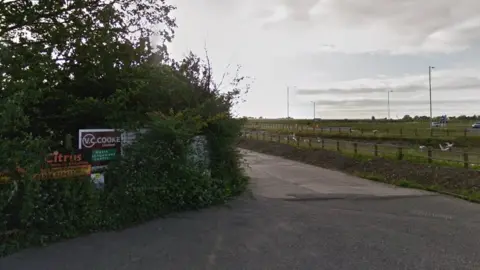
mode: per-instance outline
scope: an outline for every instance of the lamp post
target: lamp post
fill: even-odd
[[[313,107],[313,121],[315,121],[316,115],[316,102],[314,101],[312,101]]]
[[[289,112],[289,88],[287,85],[287,121],[290,117]]]
[[[387,93],[387,100],[388,116],[388,120],[392,119],[390,117],[390,93],[394,91],[392,90],[388,90]]]
[[[429,66],[429,90],[430,106],[430,128],[431,128],[433,123],[432,108],[432,92],[431,77],[432,69],[436,68],[432,66]]]

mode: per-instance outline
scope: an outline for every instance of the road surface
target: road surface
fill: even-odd
[[[310,269],[359,270],[432,269],[439,270],[480,269],[480,206],[456,199],[421,191],[393,187],[296,162],[247,151],[246,155],[251,167],[248,171],[252,177],[251,192],[225,206],[178,214],[166,219],[159,219],[146,224],[119,232],[100,233],[51,245],[47,247],[26,250],[0,260],[0,270],[32,269],[37,270],[86,269],[90,270],[129,269],[262,269]]]

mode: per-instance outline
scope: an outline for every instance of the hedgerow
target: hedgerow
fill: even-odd
[[[235,147],[243,122],[225,115],[204,119],[197,114],[179,112],[166,115],[160,113],[152,114],[147,127],[148,132],[139,136],[138,141],[125,149],[123,157],[110,164],[105,175],[105,185],[103,190],[96,189],[89,177],[81,177],[66,179],[41,181],[30,179],[35,170],[1,185],[2,203],[2,219],[0,253],[6,254],[30,245],[38,245],[95,231],[109,229],[118,229],[134,224],[156,218],[175,211],[199,209],[211,205],[223,203],[233,196],[240,194],[246,187],[247,179],[242,168],[240,156]],[[207,143],[205,160],[192,160],[191,144],[197,136],[205,136]],[[39,164],[42,156],[41,152],[37,152],[27,165]],[[5,146],[12,142],[3,141],[0,145]],[[8,160],[8,156],[2,156],[2,160]]]
[[[215,84],[209,64],[191,53],[179,61],[169,59],[165,44],[173,38],[175,22],[169,13],[175,8],[164,1],[130,0],[112,1],[74,1],[52,5],[47,1],[12,1],[0,4],[0,170],[10,178],[0,184],[0,255],[5,255],[25,247],[77,236],[101,230],[119,229],[176,211],[198,209],[223,202],[243,191],[247,183],[239,154],[235,147],[243,122],[233,117],[232,110],[239,96],[249,85],[243,85],[243,77],[235,76],[227,87]],[[122,157],[111,163],[105,173],[104,189],[97,188],[89,177],[72,177],[63,179],[37,180],[33,177],[45,163],[46,154],[56,151],[74,151],[77,130],[87,128],[110,128],[133,131],[143,128],[149,130],[133,144],[124,149]],[[192,143],[204,137],[206,143],[206,158],[192,152]],[[150,41],[154,35],[161,44],[155,47]]]

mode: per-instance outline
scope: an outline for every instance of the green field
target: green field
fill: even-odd
[[[311,121],[313,120],[275,120],[258,119],[248,121],[244,129],[253,131],[260,130],[282,134],[293,134],[304,137],[318,137],[345,140],[352,140],[362,142],[373,142],[385,144],[390,144],[410,146],[412,148],[417,148],[422,145],[438,149],[440,149],[439,144],[444,144],[448,142],[455,144],[455,149],[461,151],[476,152],[480,152],[480,129],[472,129],[470,124],[476,121],[451,121],[447,127],[436,127],[432,128],[424,127],[429,125],[428,121],[409,122],[405,121],[384,121],[358,120],[352,121],[334,120]]]
[[[244,128],[256,137],[257,132],[263,136],[262,132],[280,142],[290,143],[293,134],[299,141],[299,145],[309,142],[314,147],[319,147],[329,150],[339,151],[349,154],[358,154],[368,156],[380,156],[394,158],[398,156],[400,151],[403,159],[442,164],[450,166],[459,166],[473,168],[478,168],[480,163],[480,129],[476,130],[470,127],[476,121],[450,121],[446,127],[429,128],[429,121],[365,120],[322,120],[318,121],[306,120],[292,120],[282,119],[276,120],[262,119],[248,120]],[[449,151],[441,151],[440,144],[444,145],[448,142],[456,145]]]
[[[264,130],[286,130],[300,132],[313,131],[314,128],[317,133],[351,133],[356,136],[383,136],[406,137],[424,137],[422,138],[435,137],[454,138],[459,137],[480,136],[480,128],[478,131],[471,129],[471,125],[477,121],[450,121],[446,127],[438,127],[430,128],[428,121],[408,121],[362,120],[322,120],[318,121],[306,120],[289,120],[281,119],[277,120],[271,119],[256,119],[248,121],[247,127],[252,128],[256,128]]]
[[[367,157],[382,157],[392,159],[399,159],[422,163],[430,163],[445,166],[470,168],[471,169],[480,169],[480,152],[466,151],[460,148],[455,148],[450,151],[441,151],[440,149],[431,147],[429,148],[421,149],[417,146],[410,146],[398,145],[387,143],[365,142],[361,142],[349,140],[345,140],[322,138],[304,137],[296,135],[284,134],[276,132],[262,131],[249,131],[245,133],[246,137],[252,139],[272,141],[306,147],[322,149],[341,152],[342,154],[353,155],[359,155]]]

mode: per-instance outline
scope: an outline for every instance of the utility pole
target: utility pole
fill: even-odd
[[[289,88],[287,85],[287,119],[288,119],[290,118],[289,113]]]
[[[313,119],[315,122],[316,116],[316,102],[314,101],[312,101],[313,107]]]
[[[429,66],[429,89],[430,105],[430,128],[432,128],[433,121],[432,110],[432,94],[431,77],[431,73],[434,68],[433,66]]]
[[[394,91],[392,90],[387,90],[387,100],[388,116],[388,120],[390,120],[391,119],[390,114],[390,93]]]

